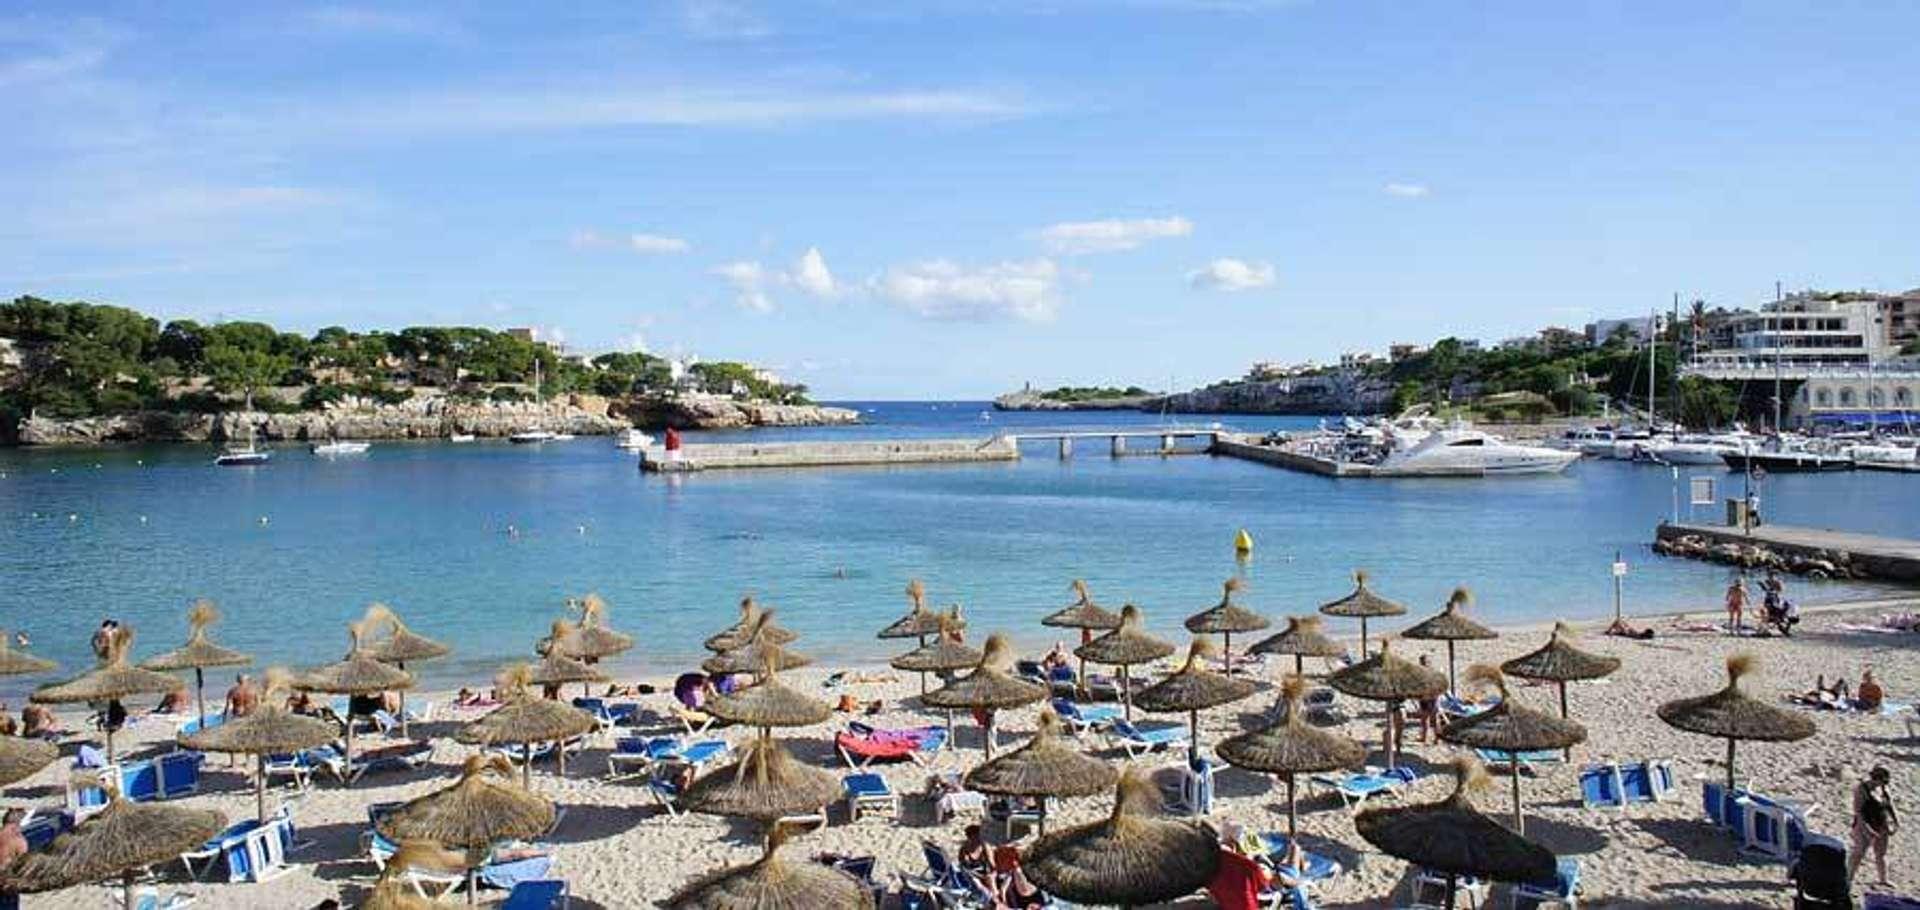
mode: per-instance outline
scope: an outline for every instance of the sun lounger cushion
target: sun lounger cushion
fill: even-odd
[[[843,730],[835,735],[836,748],[869,761],[876,760],[901,759],[909,758],[918,748],[917,742],[901,740],[883,741],[861,736]]]
[[[481,883],[491,887],[509,890],[524,881],[536,881],[548,879],[553,871],[553,857],[546,855],[537,855],[509,861],[488,864],[480,868],[477,877]]]

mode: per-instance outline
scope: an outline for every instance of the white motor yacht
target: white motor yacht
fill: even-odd
[[[324,443],[317,443],[310,446],[311,453],[318,456],[332,456],[362,454],[367,452],[370,448],[370,443],[362,441],[351,441],[331,440]]]
[[[1375,469],[1381,474],[1403,476],[1450,476],[1473,477],[1559,473],[1578,458],[1578,453],[1543,447],[1511,444],[1500,438],[1474,429],[1457,426],[1432,431],[1412,445],[1390,451]]]
[[[556,439],[556,434],[543,429],[534,429],[513,433],[508,438],[511,443],[520,444],[535,444],[544,443]]]
[[[651,436],[636,428],[629,428],[618,433],[615,437],[614,442],[617,447],[624,450],[642,450],[651,446],[654,440]]]

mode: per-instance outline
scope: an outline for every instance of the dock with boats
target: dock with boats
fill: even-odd
[[[1662,522],[1656,529],[1654,549],[1664,555],[1724,562],[1761,568],[1780,562],[1778,567],[1804,574],[1819,573],[1920,585],[1920,540],[1872,535],[1831,529],[1778,525],[1744,527]]]

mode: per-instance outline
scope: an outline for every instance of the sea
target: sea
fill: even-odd
[[[876,662],[903,649],[874,633],[904,612],[907,581],[922,578],[933,606],[962,605],[974,641],[995,630],[1038,648],[1061,636],[1036,620],[1069,602],[1069,582],[1084,578],[1101,604],[1141,606],[1152,630],[1183,642],[1182,618],[1218,603],[1224,579],[1244,578],[1241,602],[1279,622],[1349,592],[1354,569],[1370,570],[1376,590],[1409,606],[1408,623],[1440,608],[1456,585],[1472,590],[1474,615],[1491,624],[1603,617],[1614,609],[1616,557],[1628,566],[1619,588],[1627,613],[1716,610],[1730,570],[1651,554],[1654,525],[1674,515],[1716,521],[1722,506],[1687,506],[1689,480],[1712,478],[1718,498],[1741,495],[1744,478],[1716,468],[1681,469],[1585,459],[1560,476],[1489,479],[1330,479],[1204,454],[1110,456],[1106,440],[1082,440],[1064,461],[1053,442],[1028,443],[1017,463],[648,474],[603,436],[541,445],[380,441],[364,456],[316,458],[302,446],[280,446],[265,467],[215,468],[210,446],[177,444],[58,450],[0,449],[0,628],[27,633],[34,651],[63,665],[48,677],[0,680],[0,696],[88,667],[90,631],[109,616],[136,628],[136,659],[180,644],[190,601],[211,597],[225,614],[212,637],[269,665],[308,666],[339,658],[348,648],[346,625],[374,601],[390,604],[415,631],[453,646],[451,657],[413,667],[430,687],[482,683],[505,664],[532,657],[532,646],[574,598],[593,591],[609,601],[611,624],[636,636],[637,647],[611,663],[621,672],[671,674],[698,662],[703,639],[734,622],[740,598],[751,594],[801,636],[794,648],[822,662]],[[1313,427],[1316,418],[1089,412],[995,412],[988,402],[840,402],[863,412],[861,426],[686,433],[687,442],[918,437],[987,437],[997,432],[1217,425],[1246,432]],[[1913,475],[1859,472],[1768,477],[1758,493],[1770,521],[1912,536],[1920,531]],[[1873,584],[1790,580],[1789,597],[1806,604],[1887,593]],[[1234,538],[1244,528],[1255,541],[1250,559],[1236,559]]]

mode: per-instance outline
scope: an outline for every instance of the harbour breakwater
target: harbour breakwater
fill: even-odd
[[[1233,380],[1171,395],[1067,402],[1048,399],[1032,392],[1017,392],[995,398],[995,407],[1004,410],[1133,410],[1196,414],[1361,415],[1389,412],[1395,392],[1387,379],[1343,371],[1336,371],[1323,374],[1262,380]]]

